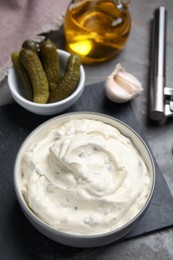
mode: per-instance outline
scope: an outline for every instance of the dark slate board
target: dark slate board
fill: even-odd
[[[35,115],[25,110],[14,102],[10,104],[0,107],[0,161],[1,165],[0,176],[0,249],[1,259],[50,259],[68,259],[66,258],[80,259],[94,249],[83,249],[67,247],[50,240],[38,232],[27,220],[19,207],[15,194],[13,184],[13,167],[16,155],[19,148],[23,141],[31,131],[51,117]],[[156,187],[152,202],[146,213],[131,233],[124,239],[128,239],[144,235],[149,233],[167,228],[173,225],[173,201],[172,196],[164,179],[156,162]],[[145,139],[144,135],[129,103],[118,105],[113,103],[106,99],[103,88],[103,83],[99,83],[86,87],[84,92],[80,99],[66,112],[79,111],[93,111],[107,114],[119,119],[129,125]],[[99,258],[99,249],[98,256]]]

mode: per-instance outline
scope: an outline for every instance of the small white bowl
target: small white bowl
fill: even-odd
[[[93,247],[102,246],[118,240],[130,232],[139,221],[144,214],[148,207],[150,203],[152,198],[155,185],[155,167],[152,156],[146,144],[136,132],[131,128],[122,122],[109,116],[102,114],[97,113],[81,112],[75,112],[58,116],[44,123],[35,129],[28,137],[24,142],[21,147],[16,158],[14,169],[14,181],[15,191],[20,205],[24,213],[30,222],[43,234],[49,238],[57,242],[67,245],[75,247]],[[81,235],[69,234],[55,229],[51,227],[38,218],[29,207],[26,202],[23,196],[21,189],[22,175],[21,170],[21,166],[22,158],[24,154],[32,144],[38,142],[53,129],[57,128],[64,123],[65,123],[72,119],[81,119],[81,118],[98,120],[117,128],[124,135],[130,138],[135,146],[142,157],[147,167],[151,181],[148,199],[141,210],[134,218],[121,227],[109,232],[101,234],[95,235]]]
[[[81,96],[84,89],[85,79],[85,72],[83,67],[81,64],[80,69],[80,76],[78,84],[76,87],[75,91],[68,97],[60,101],[52,103],[42,104],[35,103],[26,99],[22,94],[20,85],[21,83],[14,69],[13,65],[9,71],[8,78],[8,83],[10,91],[12,96],[16,102],[27,110],[36,114],[43,115],[51,115],[58,114],[63,111],[65,110],[75,103],[77,99]],[[62,50],[57,49],[60,59],[61,67],[64,72],[65,68],[68,58],[71,54],[63,50]]]

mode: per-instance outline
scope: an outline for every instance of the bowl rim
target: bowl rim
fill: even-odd
[[[100,238],[105,238],[124,230],[132,225],[134,225],[137,219],[142,218],[143,214],[147,209],[150,203],[154,193],[156,178],[156,172],[154,159],[150,150],[149,147],[141,136],[130,126],[126,123],[112,116],[98,112],[82,111],[80,112],[69,112],[64,114],[58,115],[52,118],[47,120],[43,123],[36,127],[25,139],[21,145],[17,153],[15,160],[13,171],[13,179],[15,190],[16,195],[18,199],[19,203],[23,210],[28,212],[33,221],[36,222],[45,229],[51,232],[64,238],[73,239],[75,238],[85,240]],[[19,173],[17,170],[17,166],[19,166],[19,162],[21,157],[23,148],[32,136],[39,131],[43,127],[63,117],[68,117],[75,115],[97,116],[101,118],[105,117],[109,120],[117,121],[116,122],[129,130],[140,142],[145,149],[149,157],[152,170],[152,182],[149,195],[144,205],[141,209],[132,219],[122,226],[107,232],[96,234],[86,235],[64,232],[60,230],[54,228],[45,223],[45,222],[35,215],[31,208],[27,204],[22,194],[21,190],[17,181],[17,177]],[[99,118],[95,120],[100,120]],[[27,217],[26,213],[24,212],[26,216]]]
[[[60,106],[67,103],[72,100],[77,96],[78,96],[84,87],[85,81],[85,73],[84,68],[82,64],[80,66],[80,76],[77,87],[76,88],[72,94],[66,98],[62,100],[55,102],[43,104],[34,102],[26,99],[26,98],[19,94],[19,93],[16,89],[15,84],[13,84],[12,79],[12,73],[15,75],[14,65],[12,64],[11,68],[9,69],[8,76],[7,81],[8,79],[8,85],[10,90],[13,94],[17,100],[20,100],[20,102],[24,103],[29,106],[31,106],[37,108],[50,108],[58,105],[59,106]],[[61,54],[59,55],[64,54],[66,57],[67,58],[71,55],[70,53],[60,49],[57,49],[57,53],[58,52]]]

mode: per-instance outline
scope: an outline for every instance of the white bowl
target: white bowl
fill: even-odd
[[[136,132],[128,126],[122,122],[109,116],[104,115],[99,113],[79,112],[75,112],[58,116],[44,123],[35,129],[28,137],[24,142],[21,147],[17,155],[14,168],[14,181],[15,191],[20,205],[24,213],[28,219],[41,233],[45,235],[49,238],[60,243],[71,246],[76,247],[91,247],[102,246],[118,240],[130,232],[133,228],[138,222],[144,214],[150,203],[152,198],[155,185],[155,168],[152,156],[146,144]],[[145,204],[138,214],[131,220],[127,223],[121,227],[109,232],[101,234],[95,235],[75,235],[56,230],[45,223],[37,217],[29,207],[26,202],[22,194],[21,189],[21,182],[22,178],[21,169],[21,163],[23,155],[33,143],[37,142],[40,140],[53,129],[58,127],[64,123],[72,119],[80,119],[82,118],[93,119],[98,120],[111,125],[117,128],[124,135],[130,138],[135,146],[142,157],[147,167],[151,181],[151,185],[148,198]]]
[[[77,99],[81,96],[84,89],[85,78],[85,74],[83,66],[81,64],[80,69],[80,76],[78,84],[76,87],[75,91],[68,97],[63,100],[57,102],[45,104],[40,104],[32,102],[26,99],[22,94],[20,85],[21,83],[15,71],[13,65],[9,71],[8,78],[8,83],[10,91],[12,96],[16,102],[27,110],[36,114],[45,115],[49,115],[58,114],[63,111],[65,110],[75,103]],[[70,56],[70,53],[57,49],[60,58],[60,62],[63,70],[64,70],[69,56]]]

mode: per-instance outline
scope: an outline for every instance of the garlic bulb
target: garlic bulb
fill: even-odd
[[[120,62],[119,64],[117,64],[114,71],[107,77],[105,85],[105,92],[107,97],[112,101],[117,103],[121,103],[126,102],[134,98],[138,95],[140,94],[143,89],[141,84],[137,78],[136,78],[131,74],[125,71],[125,69],[121,66]]]

